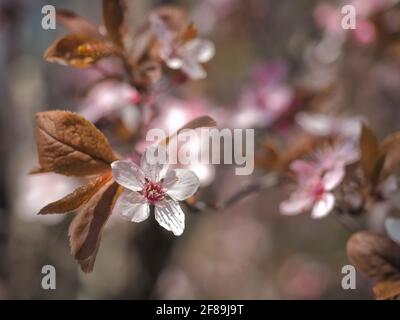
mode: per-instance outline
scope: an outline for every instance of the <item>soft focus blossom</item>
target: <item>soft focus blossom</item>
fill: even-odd
[[[320,218],[325,216],[334,208],[335,198],[332,192],[342,181],[345,175],[345,166],[357,160],[359,156],[355,148],[347,144],[343,144],[331,148],[327,148],[316,154],[311,161],[296,160],[290,165],[291,170],[296,174],[298,182],[298,189],[293,193],[289,199],[281,203],[280,210],[283,214],[291,215],[296,214],[312,209],[312,218]]]
[[[356,162],[360,156],[358,148],[356,145],[350,142],[346,142],[344,143],[338,143],[332,146],[328,146],[324,148],[317,150],[313,156],[315,162],[317,167],[322,172],[330,171],[336,168],[343,168],[347,165]]]
[[[26,175],[26,171],[22,171],[22,175],[18,177],[18,192],[14,206],[14,211],[18,216],[21,219],[27,222],[41,222],[45,224],[57,224],[65,218],[65,215],[51,215],[45,216],[37,214],[44,206],[63,197],[76,189],[79,184],[77,181],[72,178],[53,173],[30,175]]]
[[[194,80],[198,79],[202,79],[206,77],[206,72],[203,67],[202,64],[211,60],[215,53],[215,46],[211,41],[203,39],[197,37],[186,41],[179,39],[179,35],[168,29],[166,25],[158,15],[152,15],[150,18],[150,22],[152,30],[156,36],[160,44],[160,56],[169,68],[176,70],[180,70],[186,74],[189,78]]]
[[[322,114],[310,113],[305,112],[301,112],[296,115],[296,121],[303,129],[311,134],[319,136],[327,137],[332,136],[341,136],[350,138],[357,139],[361,131],[361,118],[357,117],[339,117]]]
[[[285,83],[286,75],[286,68],[284,64],[280,62],[276,62],[257,68],[250,82],[243,90],[239,98],[239,112],[234,116],[233,121],[235,127],[250,127],[254,126],[261,127],[265,127],[271,125],[289,110],[294,97],[294,92],[292,88]]]
[[[117,202],[115,209],[125,218],[135,222],[139,222],[143,221],[149,217],[150,209],[150,205],[155,206],[155,218],[160,225],[166,229],[173,232],[177,236],[183,233],[185,225],[185,217],[183,212],[179,205],[178,201],[182,201],[193,195],[197,190],[200,183],[198,178],[192,171],[183,169],[177,169],[167,172],[169,165],[157,163],[153,165],[149,163],[149,157],[157,152],[162,152],[162,148],[153,146],[148,148],[142,156],[140,168],[130,160],[126,160],[116,161],[112,163],[113,176],[117,182],[126,189]]]
[[[292,170],[297,173],[299,185],[298,188],[291,196],[288,200],[284,201],[280,204],[280,210],[282,214],[289,215],[298,214],[311,209],[312,209],[312,218],[321,218],[327,215],[334,208],[335,198],[331,191],[339,185],[343,176],[341,170],[333,171],[321,176],[318,169],[316,168],[310,163],[299,160],[290,165]]]
[[[131,128],[134,124],[138,122],[137,115],[134,110],[141,98],[139,92],[133,87],[127,84],[116,81],[104,81],[94,86],[89,92],[86,98],[81,102],[80,113],[87,119],[95,123],[105,117],[111,117],[117,115],[119,115],[122,120],[127,119],[126,123],[128,128]]]
[[[372,16],[390,5],[390,4],[396,2],[391,0],[354,0],[352,1],[347,1],[343,2],[338,6],[331,5],[325,2],[320,3],[315,9],[314,14],[314,18],[317,24],[330,34],[334,34],[340,38],[350,35],[352,36],[354,40],[361,44],[368,44],[374,42],[376,39],[377,31],[375,26],[371,19]],[[355,7],[356,19],[356,29],[344,29],[341,23],[344,16],[341,11],[341,8],[345,5],[350,5]]]

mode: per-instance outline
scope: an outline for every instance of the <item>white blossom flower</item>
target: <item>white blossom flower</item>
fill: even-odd
[[[183,233],[185,225],[185,216],[178,202],[186,199],[192,196],[197,190],[200,184],[199,179],[193,171],[184,169],[177,169],[168,171],[168,164],[163,164],[157,163],[153,165],[149,162],[149,156],[155,154],[161,150],[159,146],[150,146],[144,153],[141,159],[140,169],[135,163],[130,160],[122,160],[116,161],[111,164],[115,181],[126,189],[116,203],[115,210],[119,211],[123,217],[134,222],[141,222],[149,217],[150,209],[150,205],[154,206],[155,220],[163,227],[178,236]]]
[[[151,15],[150,20],[151,28],[157,38],[160,45],[160,56],[169,68],[176,70],[180,70],[186,74],[189,78],[194,80],[206,78],[206,72],[203,67],[202,64],[211,60],[215,54],[215,46],[211,41],[197,37],[183,42],[179,37],[176,32],[169,30],[163,20],[157,15]]]

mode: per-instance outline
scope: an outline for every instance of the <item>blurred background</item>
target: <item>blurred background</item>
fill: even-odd
[[[72,191],[81,181],[52,174],[29,176],[28,171],[38,163],[34,138],[34,114],[40,110],[65,109],[91,114],[97,92],[88,93],[88,87],[102,75],[100,69],[75,69],[44,62],[43,53],[54,40],[67,32],[61,25],[55,30],[43,30],[41,9],[48,1],[0,0],[0,245],[0,299],[145,299],[152,298],[177,299],[372,299],[370,280],[357,273],[357,290],[343,290],[341,268],[349,263],[344,249],[350,233],[332,216],[314,221],[308,213],[288,218],[279,214],[278,203],[289,196],[285,188],[273,188],[254,193],[224,210],[187,213],[187,225],[183,236],[176,238],[162,230],[150,219],[140,224],[128,223],[114,216],[105,229],[94,272],[86,276],[80,271],[69,250],[67,231],[72,215],[38,217],[35,213],[46,204]],[[167,1],[131,0],[136,9],[135,16],[143,18],[152,7],[163,4],[179,4],[186,8],[202,35],[214,41],[217,50],[214,59],[208,64],[208,79],[188,83],[169,92],[163,103],[161,121],[179,123],[205,112],[217,118],[221,126],[255,128],[258,145],[268,136],[287,146],[302,130],[293,118],[298,111],[310,111],[345,117],[363,116],[381,136],[400,128],[400,63],[400,10],[395,1],[373,0],[324,1],[312,0],[231,0]],[[204,184],[199,196],[203,199],[225,199],[254,178],[267,174],[261,167],[251,176],[235,176],[231,166],[199,167],[195,169]],[[96,123],[106,134],[115,148],[123,152],[129,149],[129,125],[135,122],[134,107],[129,113],[102,115]],[[53,0],[51,4],[58,8],[70,9],[98,24],[102,24],[100,0],[80,1],[76,0],[64,1]],[[341,6],[353,3],[357,9],[357,30],[341,29]],[[47,264],[54,265],[57,271],[57,289],[46,291],[41,288],[41,267]],[[129,104],[117,94],[115,103]]]

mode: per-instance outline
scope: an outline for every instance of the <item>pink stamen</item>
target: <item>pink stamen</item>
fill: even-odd
[[[148,181],[148,183],[147,181],[143,190],[143,195],[150,204],[154,204],[164,199],[165,195],[165,193],[161,185],[161,184],[154,182]]]
[[[325,193],[325,189],[322,183],[318,183],[315,187],[315,188],[313,193],[315,198],[316,199],[322,198],[320,197]]]

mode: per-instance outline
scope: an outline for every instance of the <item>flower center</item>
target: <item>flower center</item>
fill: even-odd
[[[143,194],[147,201],[152,204],[162,200],[165,196],[165,193],[161,185],[161,184],[149,181],[145,184],[143,191]]]
[[[314,196],[317,200],[318,199],[325,193],[325,189],[322,183],[318,183],[315,187],[314,192]]]

